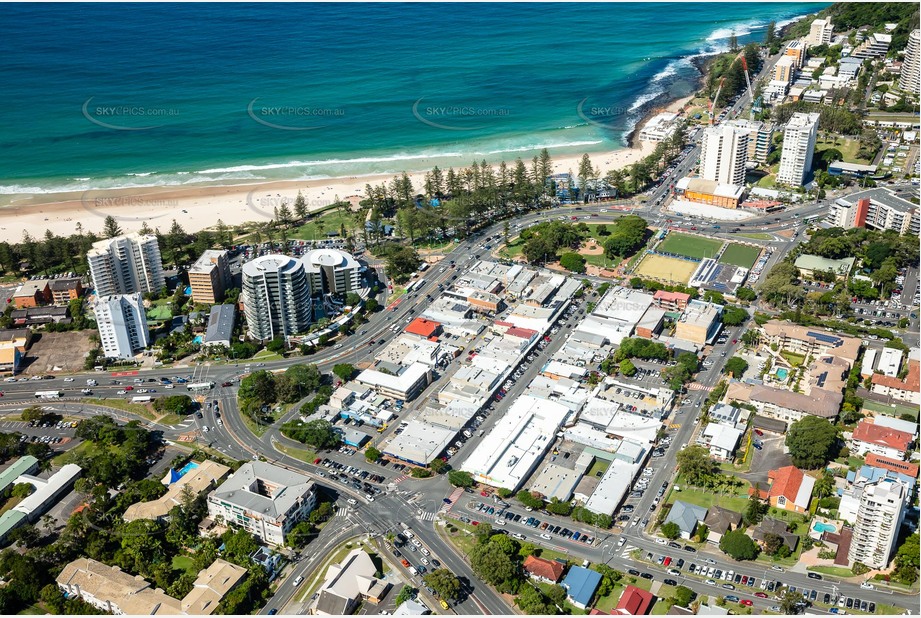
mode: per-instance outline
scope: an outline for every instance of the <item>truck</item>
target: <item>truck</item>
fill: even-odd
[[[145,404],[151,402],[153,398],[147,394],[143,396],[136,396],[132,397],[132,403]]]

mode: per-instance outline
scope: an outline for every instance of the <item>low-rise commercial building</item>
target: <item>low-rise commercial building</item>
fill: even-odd
[[[763,343],[770,347],[803,355],[815,357],[828,354],[847,360],[852,367],[857,358],[862,344],[860,339],[841,335],[821,329],[801,326],[776,320],[771,320],[762,325]]]
[[[566,405],[527,395],[519,396],[493,428],[480,442],[476,449],[463,464],[462,469],[472,474],[476,481],[496,487],[503,487],[514,491],[520,488],[525,479],[530,476],[553,442],[553,438],[570,410]]]
[[[45,279],[27,281],[21,284],[13,293],[10,302],[15,308],[25,308],[36,307],[50,302],[51,298],[51,293],[49,285],[49,280]]]
[[[355,380],[359,383],[366,385],[372,388],[381,395],[404,401],[410,401],[420,394],[431,381],[432,377],[432,371],[430,367],[418,362],[406,367],[379,362],[374,368],[362,371]]]
[[[715,338],[720,328],[723,305],[696,300],[691,300],[676,325],[674,337],[700,345],[706,345]]]
[[[831,273],[838,280],[845,280],[849,275],[857,258],[851,257],[836,259],[832,259],[814,255],[802,254],[796,259],[794,264],[799,271],[800,275],[805,278],[814,279],[818,273],[824,274]]]
[[[715,181],[698,178],[684,177],[678,181],[675,188],[678,195],[687,201],[732,209],[737,209],[744,196],[744,187],[740,184],[721,184]]]
[[[202,340],[202,347],[213,346],[222,346],[230,348],[233,340],[233,332],[235,324],[236,312],[236,306],[228,304],[216,304],[211,307],[205,334]]]

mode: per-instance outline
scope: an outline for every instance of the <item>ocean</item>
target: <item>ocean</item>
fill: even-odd
[[[7,99],[0,145],[0,194],[10,199],[51,192],[166,185],[222,184],[351,176],[487,161],[529,159],[544,146],[556,153],[598,152],[622,147],[634,126],[648,111],[694,91],[699,74],[691,59],[725,51],[734,32],[741,43],[762,39],[770,19],[781,25],[828,5],[824,4],[743,3],[503,4],[6,4],[0,27],[0,77]]]

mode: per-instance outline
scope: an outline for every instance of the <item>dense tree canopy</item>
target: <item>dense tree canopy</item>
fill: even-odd
[[[809,415],[790,425],[784,442],[789,450],[794,466],[810,469],[818,469],[825,465],[835,454],[835,448],[838,442],[837,429],[830,423],[824,419]]]
[[[732,530],[722,536],[719,545],[722,551],[737,560],[753,560],[757,557],[759,550],[752,538],[747,535],[744,530]]]

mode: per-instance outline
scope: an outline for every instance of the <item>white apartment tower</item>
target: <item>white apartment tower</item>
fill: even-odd
[[[150,338],[143,301],[141,294],[136,292],[132,294],[116,295],[98,297],[93,305],[101,344],[106,358],[131,358],[150,344]]]
[[[87,259],[96,296],[107,296],[115,294],[125,294],[157,292],[165,286],[165,279],[159,247],[155,236],[132,233],[96,242],[87,254]]]
[[[815,19],[810,26],[810,32],[806,43],[811,46],[827,45],[831,43],[833,32],[833,26],[830,19]]]
[[[811,169],[817,133],[819,117],[819,113],[795,113],[785,127],[783,145],[777,180],[780,183],[793,186],[802,186],[808,173]]]
[[[250,337],[264,341],[279,336],[285,337],[306,331],[311,323],[312,313],[310,277],[303,261],[283,255],[265,255],[244,264],[242,270],[242,290],[241,294]]]
[[[916,97],[921,96],[921,61],[918,60],[921,55],[921,30],[915,29],[910,33],[903,60],[899,81],[899,87],[902,91],[913,93]]]
[[[859,562],[873,569],[885,569],[894,551],[907,504],[910,497],[910,489],[907,484],[893,478],[884,478],[865,486],[860,496],[860,503],[854,528],[852,541],[848,554],[848,559],[854,562]]]
[[[745,166],[747,159],[749,144],[749,131],[727,123],[719,126],[709,127],[705,130],[701,145],[701,161],[700,174],[703,179],[716,182],[720,184],[744,185],[745,177]]]
[[[311,286],[313,294],[318,295],[323,293],[332,294],[346,294],[350,292],[358,292],[361,287],[361,266],[355,258],[348,253],[334,249],[318,249],[309,252],[303,256],[302,260],[311,279]]]

